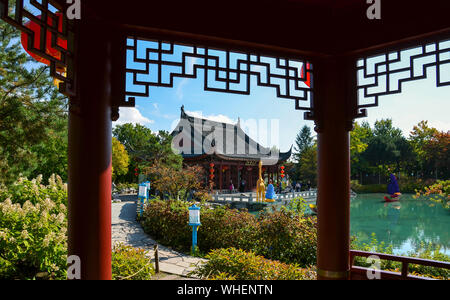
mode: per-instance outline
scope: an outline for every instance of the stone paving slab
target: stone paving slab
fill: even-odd
[[[120,242],[138,248],[144,249],[154,263],[154,245],[157,244],[150,236],[146,234],[140,224],[135,220],[136,216],[136,201],[120,201],[122,202],[112,203],[112,241],[113,245]],[[179,276],[189,276],[188,273],[194,270],[196,265],[206,261],[205,259],[190,256],[173,250],[162,245],[158,245],[159,262],[160,271]]]

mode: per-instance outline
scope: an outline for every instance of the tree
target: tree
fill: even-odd
[[[350,134],[350,153],[352,165],[356,163],[360,160],[360,154],[366,150],[368,146],[368,140],[370,136],[371,138],[372,132],[367,122],[363,122],[363,127],[356,122],[355,123],[354,127]]]
[[[129,158],[127,151],[125,149],[124,145],[121,144],[117,139],[113,137],[112,140],[112,177],[114,181],[118,177],[116,176],[124,175],[128,172]]]
[[[300,161],[299,172],[300,176],[299,177],[303,183],[309,183],[313,186],[317,186],[317,145],[313,145],[313,146],[306,148],[304,151]]]
[[[296,136],[294,148],[294,159],[298,162],[300,162],[302,154],[303,154],[305,150],[313,146],[314,142],[312,141],[314,140],[311,134],[311,130],[308,126],[304,125]]]
[[[433,163],[431,163],[433,152],[426,151],[426,149],[431,150],[427,146],[431,141],[436,134],[438,134],[438,130],[429,126],[428,123],[429,122],[424,120],[419,122],[416,126],[414,126],[412,131],[411,131],[408,139],[410,143],[417,158],[417,164],[416,173],[420,170],[421,173],[430,173],[433,167]]]
[[[373,166],[386,166],[395,163],[400,156],[400,151],[397,146],[397,142],[402,138],[402,134],[401,130],[392,126],[392,119],[384,119],[375,122],[374,126],[373,135],[368,141],[368,146],[364,154],[364,155],[371,164]]]
[[[152,166],[145,168],[145,172],[150,178],[154,189],[158,191],[163,195],[167,195],[171,200],[179,199],[186,200],[188,197],[189,191],[194,190],[198,192],[203,191],[202,179],[205,171],[201,166],[189,166],[181,169],[172,167],[157,161]]]
[[[440,132],[435,132],[430,140],[424,146],[424,150],[425,154],[428,159],[429,164],[435,168],[435,176],[437,180],[438,174],[438,170],[440,170],[443,177],[448,178],[449,174],[450,162],[450,154],[449,150],[450,144],[450,131],[445,132],[444,131]]]
[[[11,183],[20,173],[27,177],[39,172],[48,173],[48,169],[64,173],[65,156],[65,149],[64,122],[67,122],[66,98],[58,92],[49,74],[49,67],[35,63],[33,59],[24,52],[20,44],[20,32],[3,21],[0,25],[0,156],[0,182]]]
[[[126,124],[116,126],[113,130],[113,135],[119,142],[123,144],[130,158],[129,169],[126,178],[129,181],[133,181],[135,171],[134,170],[135,168],[142,169],[145,167],[151,166],[157,163],[177,169],[181,169],[182,165],[182,156],[173,152],[171,147],[172,137],[167,131],[160,131],[155,134],[148,128],[139,124],[134,124],[128,123]]]

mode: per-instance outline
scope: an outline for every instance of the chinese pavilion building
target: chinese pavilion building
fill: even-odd
[[[240,118],[236,124],[230,124],[192,116],[187,114],[182,105],[180,119],[172,134],[173,138],[173,148],[182,155],[185,165],[200,165],[205,167],[205,184],[213,183],[213,189],[218,191],[229,190],[232,182],[235,190],[246,191],[255,190],[258,177],[258,164],[261,159],[263,163],[263,178],[271,179],[275,183],[279,182],[280,176],[280,166],[291,157],[292,145],[288,152],[280,152],[275,148],[268,148],[261,145],[244,132],[241,127]]]

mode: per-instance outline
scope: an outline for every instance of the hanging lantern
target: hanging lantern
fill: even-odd
[[[305,75],[305,64],[306,66],[306,70],[310,70],[311,67],[309,62],[305,62],[302,66],[301,71],[301,78],[306,80],[303,82],[309,87],[311,87],[311,73],[308,72],[307,71]]]
[[[21,38],[21,42],[23,47],[25,51],[37,61],[45,64],[50,66],[50,61],[47,59],[42,57],[35,53],[34,53],[32,49],[41,49],[40,45],[41,37],[41,26],[37,23],[32,21],[28,21],[23,25],[32,31],[34,36],[34,40],[32,41],[29,38],[26,32],[22,30]],[[48,29],[46,33],[46,38],[45,53],[50,56],[58,60],[62,59],[61,58],[61,51],[54,48],[61,48],[67,50],[67,41],[56,36],[56,46],[52,46],[52,40],[55,34]],[[58,24],[58,32],[62,33],[63,14],[57,11],[56,16]],[[66,68],[61,66],[56,65],[56,71],[63,75],[66,73]],[[52,26],[54,19],[49,15],[47,19],[47,25]],[[60,81],[56,79],[54,81],[55,85]],[[33,42],[33,45],[30,45],[27,41]],[[37,18],[41,18],[40,14]]]
[[[210,163],[209,165],[211,169],[212,168],[214,167],[214,163]]]

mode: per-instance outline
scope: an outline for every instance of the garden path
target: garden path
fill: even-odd
[[[121,202],[112,202],[112,241],[113,245],[120,242],[138,248],[144,249],[151,259],[154,263],[154,246],[157,242],[146,234],[140,224],[136,220],[136,204],[137,196],[129,196],[123,197],[117,196],[114,198],[122,198]],[[190,256],[173,250],[169,248],[158,244],[159,263],[160,271],[169,274],[178,275],[178,277],[170,276],[166,279],[183,279],[189,277],[188,273],[194,270],[196,265],[206,260]]]

